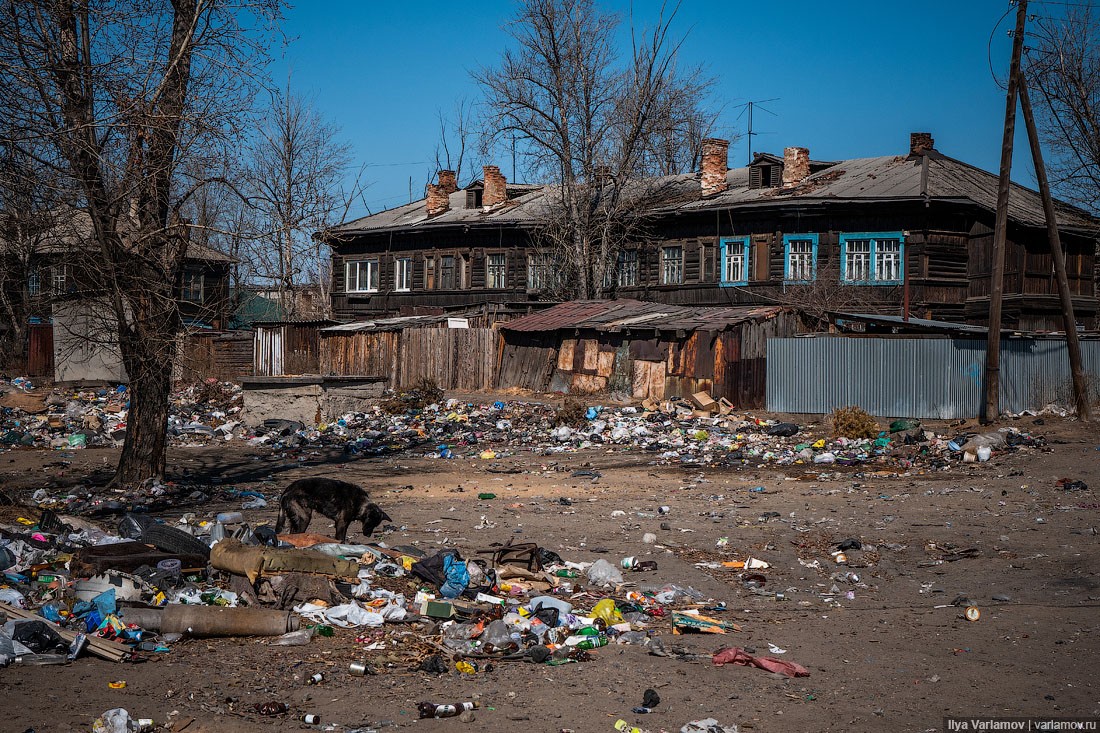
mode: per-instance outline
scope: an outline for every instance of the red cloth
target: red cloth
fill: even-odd
[[[734,647],[732,648],[724,648],[715,653],[712,660],[716,666],[731,664],[755,667],[772,672],[783,674],[789,677],[804,677],[809,676],[810,672],[799,664],[770,657],[754,657],[741,648]]]

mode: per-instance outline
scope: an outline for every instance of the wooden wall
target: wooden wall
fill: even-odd
[[[234,381],[253,374],[253,333],[250,331],[200,332],[188,334],[184,337],[178,367],[178,376],[182,381],[191,382],[212,378],[222,381]]]
[[[546,333],[504,332],[501,366],[497,383],[499,389],[521,388],[536,391],[558,391],[591,394],[604,393],[638,400],[688,396],[699,391],[709,391],[714,398],[725,397],[740,408],[759,408],[765,404],[766,339],[793,336],[804,331],[800,318],[792,313],[781,313],[771,319],[741,323],[721,332],[697,330],[682,337],[669,332],[628,334],[587,331],[576,334],[564,331]]]
[[[498,357],[499,332],[490,328],[410,328],[399,331],[365,332],[330,332],[322,334],[320,345],[320,370],[323,375],[352,376],[385,376],[391,386],[399,388],[413,386],[422,376],[433,380],[444,390],[483,391],[492,389],[496,382]]]

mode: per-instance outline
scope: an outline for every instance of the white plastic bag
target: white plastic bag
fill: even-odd
[[[620,571],[606,560],[601,558],[593,563],[585,572],[590,583],[600,586],[606,586],[612,584],[621,584],[623,581],[623,577]]]

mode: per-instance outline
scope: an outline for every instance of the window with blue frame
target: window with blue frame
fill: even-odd
[[[804,283],[813,281],[816,277],[818,234],[790,234],[783,237],[784,247],[784,280],[788,283]]]
[[[902,232],[879,232],[877,233],[849,233],[840,235],[841,257],[841,281],[850,284],[879,285],[899,285],[904,279],[904,238]]]
[[[749,273],[749,236],[721,238],[720,243],[720,286],[747,285]]]

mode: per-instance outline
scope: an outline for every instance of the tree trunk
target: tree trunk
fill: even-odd
[[[119,329],[119,343],[123,363],[129,378],[129,407],[126,436],[113,484],[123,486],[138,484],[150,478],[163,478],[166,466],[167,425],[175,340],[178,330],[178,318],[171,308],[157,308],[151,304],[159,299],[155,296],[143,298],[132,305],[134,311],[132,323]]]
[[[140,372],[141,378],[130,378],[129,393],[130,403],[125,441],[115,476],[112,483],[121,486],[138,484],[149,478],[162,478],[165,472],[166,458],[168,403],[172,365],[170,360],[164,358],[163,363],[155,366],[147,364]],[[124,358],[124,363],[131,361]]]

